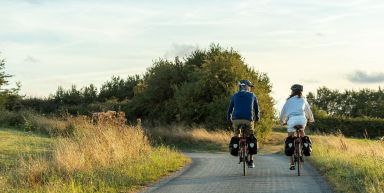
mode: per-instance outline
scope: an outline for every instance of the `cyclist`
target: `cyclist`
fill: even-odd
[[[239,91],[232,96],[227,113],[227,121],[233,125],[234,131],[234,138],[238,138],[240,133],[239,128],[240,125],[246,125],[245,131],[244,131],[247,138],[252,138],[256,140],[254,137],[254,121],[259,121],[260,118],[258,102],[257,98],[255,94],[251,92],[251,87],[254,87],[252,83],[248,80],[241,80],[239,83]],[[255,167],[253,161],[253,156],[250,151],[249,161],[246,159],[248,167],[253,168]]]
[[[280,121],[283,125],[287,125],[288,138],[292,138],[296,130],[294,126],[298,125],[302,125],[303,129],[299,130],[299,136],[303,139],[305,135],[304,130],[308,122],[314,122],[314,117],[309,105],[306,99],[302,95],[303,90],[303,86],[299,84],[295,84],[291,86],[291,94],[285,103],[281,112],[280,117]],[[294,161],[290,155],[290,171],[295,169]]]

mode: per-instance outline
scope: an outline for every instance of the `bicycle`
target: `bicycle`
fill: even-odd
[[[245,131],[246,125],[241,125],[239,126],[240,136],[239,143],[240,147],[239,148],[239,163],[240,165],[242,161],[243,163],[243,176],[246,176],[246,168],[248,167],[247,165],[248,155],[249,157],[248,146],[247,139],[245,133]]]
[[[293,127],[296,129],[295,133],[294,148],[294,153],[292,154],[292,158],[294,161],[295,168],[297,165],[298,176],[302,175],[301,174],[302,165],[304,161],[302,146],[302,140],[300,136],[300,130],[304,129],[303,126],[304,125],[297,125]]]

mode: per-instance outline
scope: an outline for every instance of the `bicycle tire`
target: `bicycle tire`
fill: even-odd
[[[246,176],[246,166],[247,168],[246,164],[248,157],[247,159],[246,152],[246,141],[243,141],[242,147],[243,145],[242,149],[243,153],[242,151],[243,159],[243,176]],[[244,131],[242,129],[242,135],[243,139],[247,139],[245,137]],[[243,129],[245,128],[241,128]]]
[[[243,165],[243,176],[246,176],[246,163],[247,162],[244,160],[248,158],[244,158]]]
[[[298,176],[301,176],[301,167],[302,165],[300,152],[301,148],[301,143],[299,140],[298,144],[297,155],[298,169]]]

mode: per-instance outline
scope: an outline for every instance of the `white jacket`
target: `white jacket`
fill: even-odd
[[[314,117],[309,105],[306,99],[302,97],[295,96],[290,98],[289,98],[284,105],[280,115],[280,121],[282,124],[286,124],[289,118],[293,116],[305,116],[308,121],[310,122],[314,122]]]

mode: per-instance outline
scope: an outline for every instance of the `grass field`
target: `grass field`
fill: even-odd
[[[126,127],[103,126],[95,126],[81,120],[75,119],[69,123],[76,126],[72,132],[71,137],[51,137],[44,135],[4,128],[0,128],[0,192],[133,192],[171,172],[174,171],[191,161],[176,150],[165,146],[163,144],[185,151],[227,151],[227,146],[231,136],[231,132],[211,132],[204,129],[192,129],[186,130],[180,127],[168,128],[151,128],[145,131],[140,128]],[[384,189],[384,142],[361,139],[351,139],[340,136],[310,135],[313,142],[313,153],[309,159],[327,179],[336,192],[351,192],[382,193]],[[279,132],[274,132],[260,145],[259,154],[272,153],[282,153],[284,140],[286,133],[280,130]],[[46,120],[43,127],[49,127]],[[155,144],[154,148],[151,144]]]
[[[9,177],[17,168],[18,160],[29,157],[34,156],[40,156],[47,155],[51,154],[54,142],[54,140],[45,136],[38,135],[26,132],[19,131],[5,128],[0,128],[0,192],[5,192],[10,191],[11,188],[9,184]]]
[[[85,121],[73,118],[70,123],[75,126],[74,134],[69,137],[50,137],[46,135],[39,135],[34,133],[2,128],[0,130],[0,192],[134,192],[151,182],[155,181],[187,164],[190,160],[178,151],[161,145],[154,147],[150,144],[142,129],[136,127],[101,125],[95,126]]]
[[[351,193],[384,193],[384,143],[381,141],[377,141],[361,139],[349,139],[342,136],[313,136],[313,141],[314,145],[313,154],[311,161],[327,178],[330,183],[334,186],[336,192]]]

